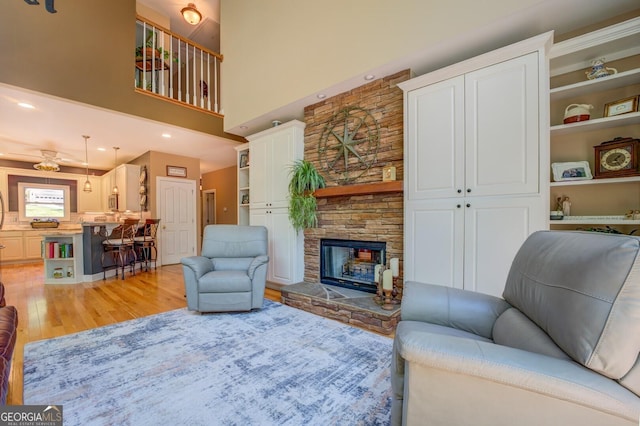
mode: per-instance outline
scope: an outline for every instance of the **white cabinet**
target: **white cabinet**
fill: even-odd
[[[139,188],[140,166],[132,164],[121,164],[114,169],[104,174],[102,177],[103,208],[106,212],[113,209],[109,206],[109,197],[112,193],[114,185],[117,185],[119,193],[118,196],[118,210],[123,211],[127,210],[136,211],[140,211],[140,197]]]
[[[500,296],[513,256],[529,234],[546,226],[547,193],[541,158],[546,146],[546,123],[539,118],[545,114],[545,94],[538,88],[545,87],[545,52],[552,34],[546,34],[399,84],[405,93],[405,224],[404,279],[445,285]]]
[[[269,245],[269,263],[267,280],[281,284],[294,284],[303,280],[304,269],[303,258],[304,236],[303,232],[297,233],[291,224],[288,217],[288,209],[278,208],[272,209],[251,209],[250,221],[251,225],[259,225],[264,226],[268,229]]]
[[[640,111],[610,116],[604,114],[606,104],[623,99],[629,99],[640,94],[640,16],[632,19],[554,44],[550,52],[550,158],[551,163],[587,161],[593,174],[597,166],[593,147],[617,137],[629,137],[640,140]],[[554,182],[552,177],[550,181],[550,203],[548,209],[554,209],[557,198],[569,197],[571,201],[571,215],[559,220],[549,221],[552,229],[573,229],[610,226],[621,232],[628,233],[638,228],[640,221],[627,219],[624,215],[628,210],[640,210],[640,170],[636,170],[636,176],[598,179]],[[589,104],[594,106],[589,120],[567,124],[563,123],[565,109],[572,104]],[[607,67],[618,69],[616,74],[589,80],[586,75],[591,66],[591,60],[605,58]]]
[[[539,184],[538,161],[538,53],[534,52],[527,55],[487,67],[407,92],[407,115],[410,123],[414,123],[407,131],[407,154],[408,188],[407,199],[412,200],[459,196],[464,193],[471,195],[532,194],[538,193]]]
[[[304,123],[294,120],[248,137],[249,145],[251,171],[249,175],[250,199],[249,224],[267,226],[269,238],[269,255],[270,259],[267,275],[268,281],[286,285],[302,282],[304,273],[304,237],[302,232],[297,233],[288,219],[288,188],[290,168],[296,160],[302,159],[304,147]]]
[[[458,199],[426,200],[408,204],[405,213],[405,235],[420,238],[408,238],[405,248],[404,275],[406,280],[420,281],[496,295],[501,295],[511,262],[522,242],[532,232],[544,227],[544,212],[539,197],[477,197],[464,200]]]
[[[0,259],[4,262],[18,261],[24,259],[24,246],[23,231],[0,231],[0,245],[4,246],[0,253]]]

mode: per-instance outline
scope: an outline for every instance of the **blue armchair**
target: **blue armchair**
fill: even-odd
[[[262,307],[266,282],[268,259],[268,250],[267,229],[262,226],[218,225],[209,225],[205,227],[201,255],[188,257],[181,259],[184,277],[188,310],[203,312],[247,311]]]

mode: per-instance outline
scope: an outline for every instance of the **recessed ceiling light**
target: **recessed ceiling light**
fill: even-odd
[[[248,128],[248,126],[242,125],[239,127],[241,130],[247,130]]]
[[[162,137],[165,138],[171,138],[171,134],[167,133],[162,133]]]
[[[327,95],[325,94],[318,94],[317,97],[319,99],[325,99]]]
[[[31,104],[23,102],[21,102],[17,104],[19,106],[26,109],[35,109],[35,107]]]
[[[375,75],[369,74],[365,76],[364,79],[368,81],[373,80],[375,77]]]
[[[100,147],[96,149],[99,151],[105,152],[106,150],[106,148]]]

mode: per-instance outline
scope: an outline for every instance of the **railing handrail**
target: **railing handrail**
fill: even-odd
[[[136,14],[136,19],[140,21],[144,22],[158,29],[159,29],[175,38],[179,39],[189,45],[194,46],[199,49],[213,56],[215,56],[221,61],[223,61],[223,55],[215,52],[201,45],[183,37],[160,25],[140,15]]]

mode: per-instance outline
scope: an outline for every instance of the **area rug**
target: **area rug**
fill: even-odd
[[[202,315],[182,309],[52,339],[28,343],[24,349],[24,404],[63,405],[64,425],[155,425],[163,424],[208,425],[382,425],[390,424],[391,389],[389,371],[391,359],[392,339],[280,304],[266,300],[262,309],[248,313],[206,314]]]

